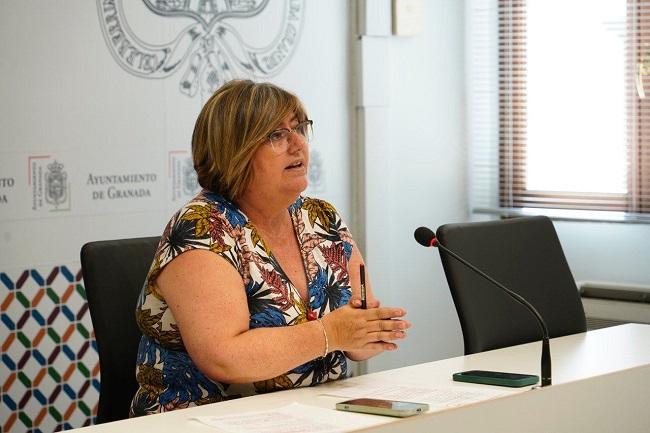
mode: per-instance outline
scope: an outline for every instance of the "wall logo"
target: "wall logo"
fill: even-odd
[[[187,157],[184,162],[182,168],[183,188],[183,192],[186,196],[190,196],[197,193],[199,189],[199,186],[197,178],[197,174],[194,168],[192,157]]]
[[[129,73],[145,78],[159,79],[168,77],[180,69],[184,70],[179,86],[182,93],[193,98],[200,90],[203,97],[211,95],[221,84],[235,77],[265,78],[275,75],[286,66],[299,40],[304,14],[304,0],[142,0],[148,10],[164,19],[189,18],[192,23],[183,29],[173,40],[161,45],[154,45],[139,38],[128,23],[122,0],[97,0],[100,23],[106,42],[115,60]],[[265,29],[280,29],[276,34],[269,34],[269,43],[258,48],[248,44],[246,31],[223,21],[227,18],[245,19],[260,15],[264,10],[270,8],[269,3],[282,9],[282,14],[268,14],[280,22],[269,22]],[[257,38],[266,30],[258,28],[253,29]]]
[[[310,193],[321,193],[325,191],[324,165],[323,160],[318,150],[314,149],[310,151],[310,158],[308,170],[308,181],[309,189]]]
[[[45,196],[46,202],[52,205],[56,208],[67,201],[68,192],[67,181],[67,173],[63,169],[63,165],[55,160],[55,161],[47,165],[48,170],[45,174]]]
[[[32,156],[28,157],[28,183],[32,190],[32,210],[35,211],[42,208],[49,208],[50,211],[65,211],[70,210],[70,186],[67,173],[64,169],[64,164],[55,159],[53,159],[49,156]]]
[[[171,198],[174,202],[179,200],[186,201],[198,193],[200,189],[197,178],[197,174],[194,168],[192,157],[188,155],[190,151],[184,150],[174,150],[168,152],[168,176],[171,189]]]

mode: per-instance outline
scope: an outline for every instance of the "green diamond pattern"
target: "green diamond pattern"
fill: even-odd
[[[5,348],[0,371],[3,377],[0,381],[3,397],[0,401],[0,433],[17,433],[36,431],[47,433],[69,428],[78,428],[93,422],[99,394],[97,369],[98,359],[92,338],[92,326],[87,308],[86,296],[80,271],[75,275],[68,269],[79,268],[77,264],[73,267],[63,265],[47,269],[26,269],[13,274],[7,271],[0,270],[0,305],[5,305],[0,323],[0,346]],[[88,343],[92,345],[80,355],[79,349]],[[75,366],[74,371],[67,368],[72,362]],[[71,325],[76,332],[67,332]],[[70,311],[64,314],[63,305]],[[8,380],[11,374],[14,380]]]

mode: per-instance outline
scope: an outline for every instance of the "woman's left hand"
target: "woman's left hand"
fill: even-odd
[[[380,307],[380,301],[373,297],[371,298],[367,298],[366,303],[367,309],[376,308]],[[362,301],[360,297],[357,297],[353,296],[349,301],[349,305],[350,305],[355,308],[361,308],[362,304]]]
[[[354,361],[362,361],[368,359],[377,355],[383,352],[385,350],[377,349],[358,349],[360,350],[346,351],[345,354],[348,358]],[[380,304],[379,300],[373,297],[368,297],[366,301],[366,305],[367,309],[379,308]],[[361,297],[354,296],[349,300],[348,304],[354,308],[361,308],[362,302]]]
[[[350,281],[352,296],[347,304],[354,308],[361,308],[362,304],[361,295],[361,278],[360,274],[361,268],[360,264],[366,266],[357,247],[354,243],[353,246],[353,252],[348,267],[350,274]],[[384,351],[386,349],[357,349],[344,352],[348,358],[354,361],[360,361],[368,359]],[[366,309],[374,309],[380,307],[380,301],[374,297],[372,286],[369,275],[365,275]],[[396,347],[393,341],[393,347]]]

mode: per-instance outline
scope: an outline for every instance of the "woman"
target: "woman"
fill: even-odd
[[[307,186],[308,142],[312,123],[297,97],[269,83],[236,80],[225,84],[208,100],[197,119],[192,140],[193,160],[203,191],[174,215],[164,232],[137,307],[137,320],[143,333],[137,361],[137,377],[140,387],[132,402],[131,415],[137,416],[281,389],[313,385],[347,376],[347,359],[362,360],[397,347],[393,341],[403,338],[410,324],[401,318],[406,314],[401,308],[380,308],[368,286],[368,310],[360,308],[359,266],[363,261],[336,209],[324,201],[300,196]]]

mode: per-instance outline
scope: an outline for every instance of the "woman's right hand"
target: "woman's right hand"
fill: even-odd
[[[361,349],[388,350],[394,350],[398,347],[393,341],[405,338],[407,329],[411,327],[411,322],[401,319],[406,315],[406,311],[401,308],[386,307],[367,309],[361,309],[346,305],[324,316],[321,321],[328,335],[330,350],[338,350],[349,351]]]

